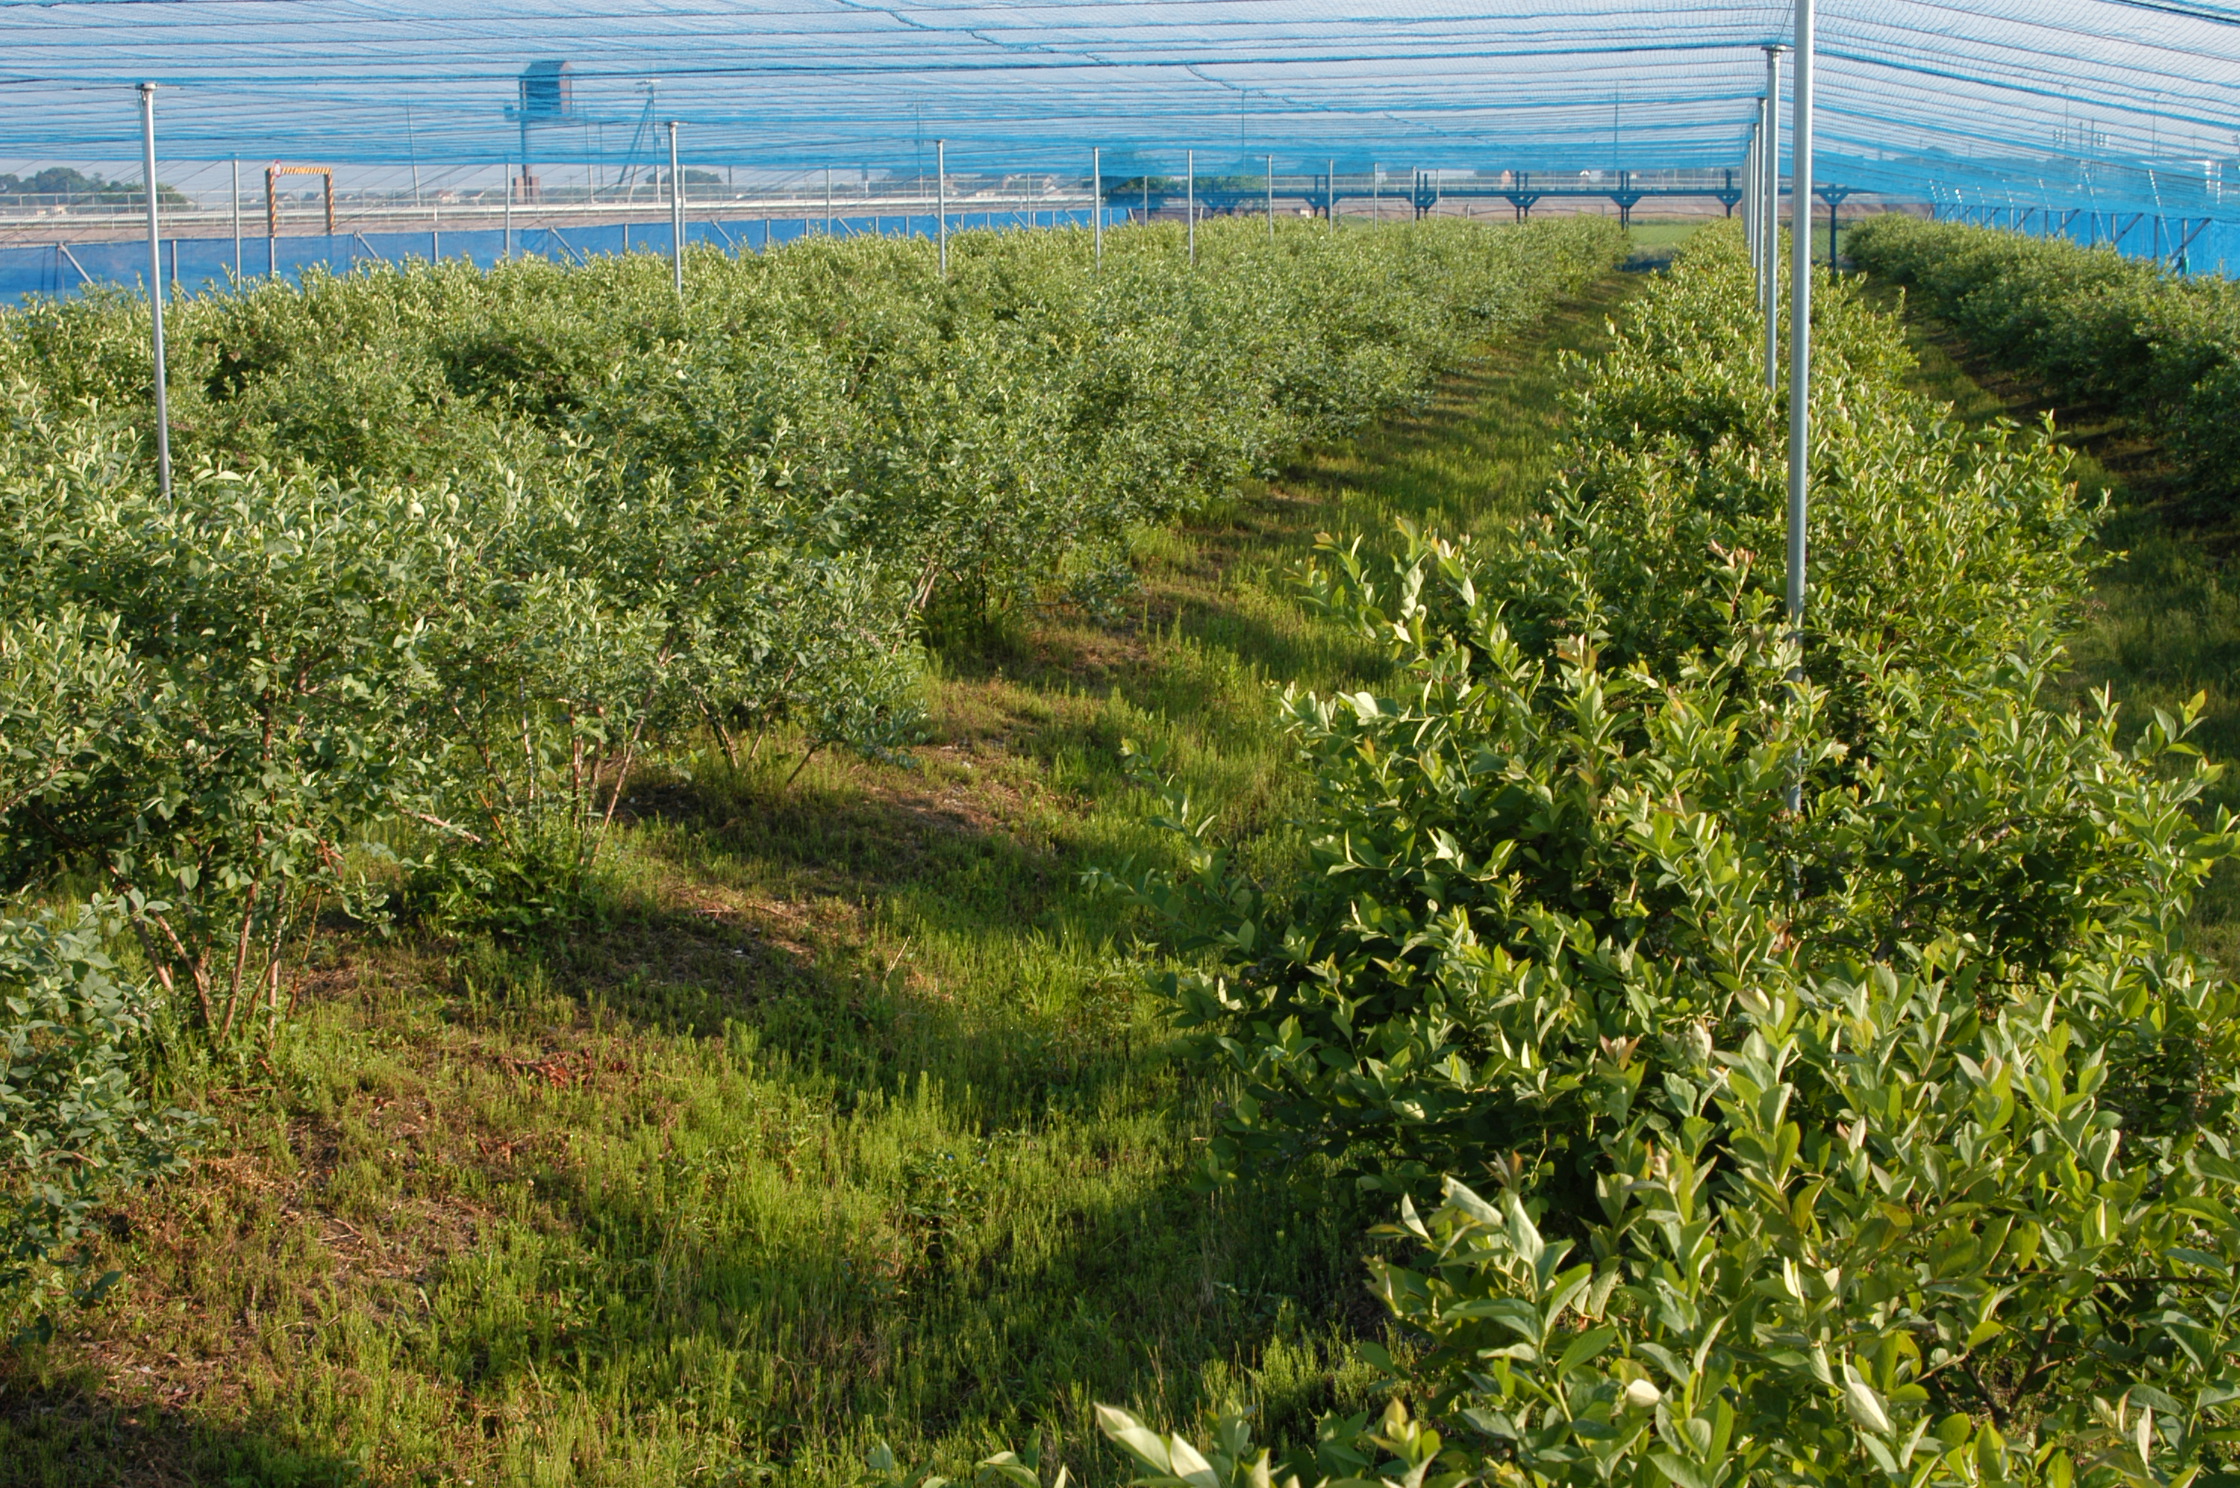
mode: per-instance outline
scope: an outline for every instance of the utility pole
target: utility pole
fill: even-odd
[[[167,368],[164,334],[164,310],[154,118],[155,83],[143,81],[139,86],[143,134],[147,232],[150,256],[148,296],[151,311],[154,401],[159,490],[167,500],[173,491],[168,433]]]

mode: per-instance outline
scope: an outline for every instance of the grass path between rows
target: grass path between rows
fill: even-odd
[[[1270,683],[1357,684],[1382,661],[1303,614],[1284,578],[1320,531],[1381,533],[1402,517],[1463,529],[1508,521],[1552,473],[1564,350],[1592,351],[1634,281],[1621,275],[1446,381],[1422,416],[1391,421],[1184,530],[1143,535],[1144,594],[1126,619],[1051,619],[944,667],[932,686],[933,730],[909,769],[820,758],[787,790],[788,761],[651,782],[636,793],[603,922],[562,942],[526,947],[326,935],[315,947],[300,1020],[253,1066],[180,1077],[176,1097],[220,1121],[193,1175],[137,1198],[108,1223],[115,1292],[0,1366],[0,1477],[17,1484],[590,1484],[855,1483],[872,1442],[952,1471],[1004,1444],[1059,1452],[1093,1483],[1117,1478],[1089,1433],[1093,1400],[1123,1402],[1166,1422],[1250,1400],[1279,1433],[1368,1398],[1355,1341],[1382,1332],[1361,1268],[1364,1211],[1313,1172],[1208,1196],[1187,1181],[1215,1097],[1178,1068],[1144,981],[1157,956],[1121,907],[1082,888],[1082,870],[1164,852],[1119,764],[1123,738],[1160,746],[1268,872],[1295,861],[1299,773],[1271,722]]]

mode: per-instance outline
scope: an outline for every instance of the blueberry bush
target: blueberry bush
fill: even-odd
[[[1396,671],[1375,692],[1285,695],[1283,715],[1317,782],[1313,871],[1292,882],[1255,881],[1230,861],[1187,796],[1170,792],[1164,819],[1189,841],[1191,870],[1122,879],[1197,955],[1164,985],[1203,1062],[1235,1088],[1208,1177],[1320,1155],[1394,1197],[1396,1257],[1373,1268],[1395,1328],[1392,1381],[1405,1399],[1366,1461],[1392,1482],[1643,1485],[2224,1482],[2240,1398],[2240,1212],[2234,992],[2184,941],[2192,894],[2235,835],[2199,798],[2216,771],[2187,744],[2188,716],[2157,716],[2128,743],[2105,696],[2078,710],[2054,682],[2093,567],[2094,512],[2077,503],[2059,447],[2013,428],[1969,429],[1905,388],[1899,329],[1836,281],[1818,286],[1812,591],[1801,636],[1780,612],[1785,413],[1750,373],[1751,295],[1738,243],[1710,233],[1637,303],[1613,356],[1581,372],[1569,469],[1536,522],[1474,543],[1405,530],[1391,552],[1329,540],[1305,582],[1315,604],[1391,649]],[[1254,1454],[1239,1426],[1211,1476],[1361,1478],[1372,1468]]]

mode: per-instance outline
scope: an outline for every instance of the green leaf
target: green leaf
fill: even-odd
[[[1154,1474],[1179,1477],[1184,1475],[1172,1465],[1166,1441],[1126,1411],[1099,1403],[1095,1408],[1099,1429],[1112,1441]]]

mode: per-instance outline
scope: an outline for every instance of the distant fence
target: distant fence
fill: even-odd
[[[508,249],[506,230],[355,232],[241,240],[241,274],[253,279],[273,274],[295,281],[313,267],[340,274],[360,265],[439,259],[489,267],[503,260]],[[0,302],[76,295],[91,285],[140,286],[148,271],[148,247],[144,239],[0,248]],[[569,262],[628,252],[670,253],[673,231],[667,220],[579,226],[520,225],[511,232],[511,254]],[[737,251],[761,251],[825,233],[827,218],[819,217],[688,222],[685,241]],[[235,269],[233,237],[167,239],[163,241],[164,275],[186,293],[227,284]],[[1088,227],[1094,211],[1082,209],[949,213],[949,232]],[[833,217],[832,236],[937,236],[936,213]],[[1126,222],[1125,210],[1106,208],[1107,225]]]
[[[2163,216],[2143,211],[1942,204],[1931,214],[1941,220],[2016,232],[2032,236],[2065,239],[2081,246],[2113,247],[2123,257],[2156,260],[2176,272],[2223,275],[2240,266],[2240,224],[2202,216]]]

